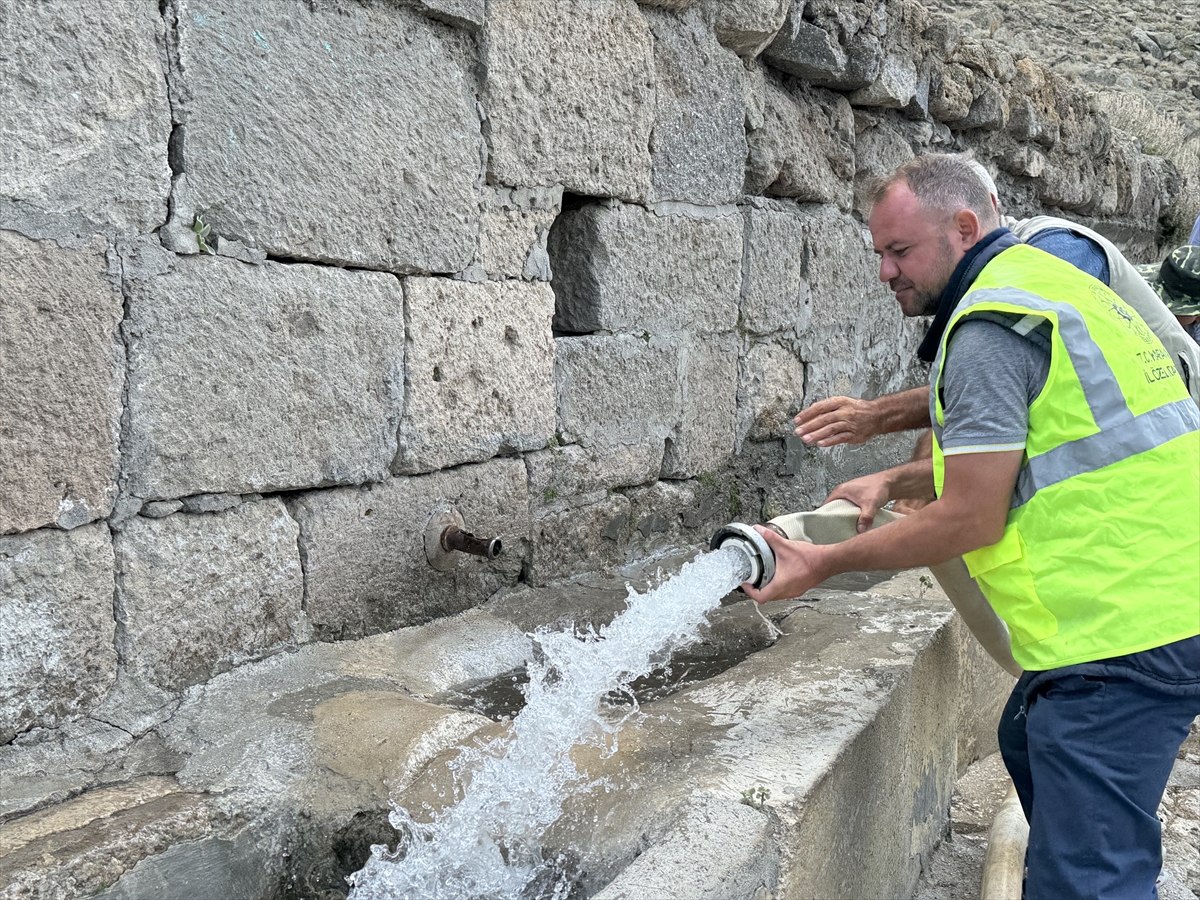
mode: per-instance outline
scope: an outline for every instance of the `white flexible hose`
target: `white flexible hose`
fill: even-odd
[[[1012,656],[1010,638],[1007,626],[997,615],[969,573],[961,556],[929,568],[969,629],[990,656],[1010,674],[1019,677],[1024,671]],[[848,501],[838,499],[810,512],[788,514],[771,520],[769,524],[779,529],[791,540],[801,540],[816,544],[839,543],[856,535],[859,508]],[[902,514],[884,509],[877,513],[871,529],[902,519]]]
[[[1015,789],[1011,784],[1008,793],[997,813],[988,835],[988,846],[984,864],[980,900],[1021,900],[1022,894],[1026,851],[1028,844],[1029,827]]]

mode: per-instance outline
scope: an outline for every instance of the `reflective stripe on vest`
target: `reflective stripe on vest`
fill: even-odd
[[[1130,410],[1116,377],[1100,349],[1090,335],[1081,313],[1070,304],[1050,301],[1029,292],[1013,288],[975,290],[966,296],[956,311],[956,318],[969,314],[970,308],[1004,303],[1038,312],[1054,312],[1068,354],[1099,432],[1086,438],[1063,444],[1046,453],[1029,458],[1020,471],[1012,502],[1013,509],[1027,503],[1038,488],[1058,483],[1074,476],[1098,469],[1151,449],[1200,427],[1200,410],[1191,402],[1177,401],[1135,417]],[[930,381],[940,376],[943,347],[939,349]],[[941,445],[941,427],[934,418],[935,437]],[[1027,324],[1026,334],[1033,324],[1019,322],[1014,329],[1020,333],[1022,324]]]

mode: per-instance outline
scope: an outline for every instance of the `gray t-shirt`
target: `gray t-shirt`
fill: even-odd
[[[1024,449],[1028,429],[1029,407],[1041,392],[1047,377],[1050,359],[1045,337],[1037,331],[1023,337],[1005,325],[983,319],[967,318],[951,334],[943,366],[943,400],[945,423],[941,443],[945,455]]]

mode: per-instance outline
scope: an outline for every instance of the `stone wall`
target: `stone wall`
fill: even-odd
[[[1042,64],[958,31],[911,0],[487,0],[163,0],[14,0],[0,14],[5,157],[0,169],[0,654],[0,742],[89,715],[138,735],[178,693],[240,663],[316,641],[359,637],[464,610],[520,580],[538,584],[642,556],[668,544],[697,544],[730,517],[753,520],[820,502],[833,484],[904,457],[904,439],[817,453],[791,438],[790,418],[805,401],[837,393],[875,395],[917,383],[918,323],[905,322],[879,281],[860,213],[863,181],[926,149],[973,149],[989,165],[1012,212],[1062,211],[1121,239],[1134,255],[1150,255],[1179,181],[1169,163],[1142,153]],[[427,567],[420,539],[431,512],[454,504],[474,531],[502,536],[506,553],[491,564],[469,558],[448,574]]]

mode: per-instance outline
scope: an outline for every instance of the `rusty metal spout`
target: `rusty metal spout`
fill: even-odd
[[[461,553],[479,556],[489,560],[495,559],[503,551],[500,537],[480,538],[465,530],[465,522],[458,510],[452,507],[444,506],[434,511],[426,527],[423,542],[427,560],[432,567],[440,571],[450,571],[455,568]]]
[[[448,525],[442,532],[440,539],[440,546],[447,551],[459,551],[483,557],[490,560],[499,556],[502,551],[502,543],[501,538],[481,539],[455,525]]]

